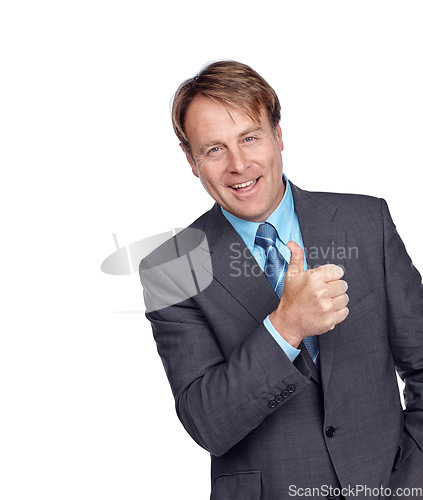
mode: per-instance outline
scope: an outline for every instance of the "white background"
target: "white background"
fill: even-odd
[[[305,189],[364,193],[387,198],[395,222],[417,267],[423,269],[421,225],[423,108],[422,89],[423,8],[420,1],[277,1],[149,2],[76,0],[27,2],[18,0],[3,3],[0,11],[1,89],[1,272],[0,425],[0,498],[5,499],[126,499],[207,499],[209,494],[209,456],[188,437],[176,416],[171,392],[147,322],[142,313],[142,294],[138,276],[111,276],[100,272],[101,261],[116,249],[111,233],[116,233],[120,246],[174,227],[186,225],[210,207],[212,202],[190,171],[171,129],[169,101],[180,82],[196,73],[204,63],[221,58],[238,60],[254,67],[275,88],[281,100],[285,172],[293,182]]]

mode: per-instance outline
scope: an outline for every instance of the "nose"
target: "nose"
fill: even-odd
[[[248,167],[248,161],[246,153],[242,148],[238,146],[237,148],[234,148],[229,151],[229,163],[228,167],[231,172],[236,173],[243,173]]]

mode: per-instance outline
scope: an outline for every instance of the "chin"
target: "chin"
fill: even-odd
[[[262,222],[270,215],[269,208],[267,207],[254,207],[254,209],[244,211],[244,217],[241,217],[248,220],[256,222]]]
[[[264,221],[266,217],[261,215],[263,213],[249,212],[245,212],[241,214],[238,214],[237,217],[238,217],[245,220],[253,222],[262,222]]]

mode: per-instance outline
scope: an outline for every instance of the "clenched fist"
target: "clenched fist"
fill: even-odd
[[[291,258],[285,279],[283,293],[278,307],[269,317],[272,324],[288,343],[297,348],[300,343],[304,338],[314,335],[319,335],[333,329],[335,325],[345,320],[349,313],[347,306],[349,299],[346,293],[349,285],[342,279],[344,272],[342,268],[333,264],[328,264],[317,268],[304,271],[304,254],[301,248],[295,242],[291,241],[286,244],[291,252]]]

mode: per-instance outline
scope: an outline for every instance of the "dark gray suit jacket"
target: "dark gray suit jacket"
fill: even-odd
[[[182,231],[174,241],[167,242],[141,262],[140,269],[149,319],[175,399],[177,415],[192,438],[211,454],[212,500],[278,500],[299,497],[306,491],[299,488],[316,488],[313,498],[326,498],[329,487],[423,487],[423,289],[420,275],[413,266],[392,221],[385,201],[367,196],[307,192],[291,185],[310,268],[331,262],[343,266],[348,287],[350,315],[332,331],[319,336],[321,370],[317,370],[304,348],[293,364],[262,324],[263,319],[278,306],[279,299],[240,238],[216,205],[191,225],[201,236],[195,244]],[[180,303],[157,305],[157,300],[171,290],[183,290]],[[181,255],[188,256],[193,280],[198,293],[187,290],[185,266],[181,264]],[[396,378],[396,368],[405,383],[406,411],[402,410]],[[170,256],[176,244],[177,258],[169,266]],[[355,498],[375,498],[366,490]],[[204,272],[211,278],[204,282]]]

